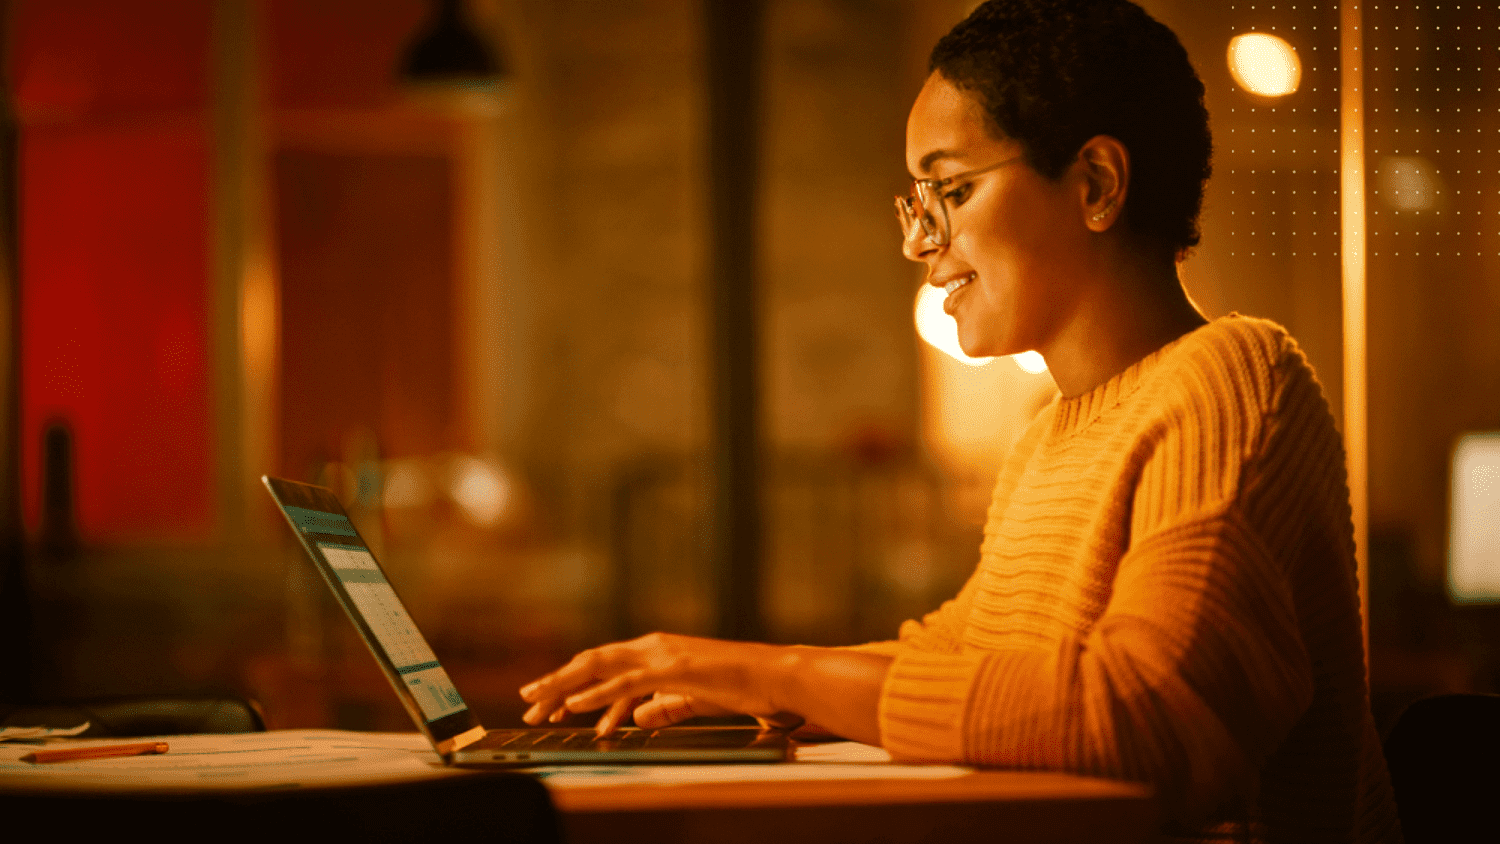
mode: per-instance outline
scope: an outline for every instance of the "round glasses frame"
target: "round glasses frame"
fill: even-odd
[[[946,199],[948,193],[945,189],[956,182],[965,181],[982,174],[1022,160],[1025,156],[1017,155],[991,165],[967,171],[942,179],[915,179],[910,195],[895,197],[896,214],[905,239],[912,239],[918,225],[927,239],[936,246],[946,246],[951,238],[950,212]]]

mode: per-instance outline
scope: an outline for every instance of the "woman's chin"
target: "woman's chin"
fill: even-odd
[[[960,350],[968,357],[977,359],[997,357],[1005,353],[994,351],[995,344],[977,340],[967,341],[960,335],[958,343]]]

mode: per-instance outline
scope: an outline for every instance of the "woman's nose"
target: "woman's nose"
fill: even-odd
[[[918,262],[924,261],[940,248],[933,241],[926,233],[921,225],[912,225],[905,235],[903,242],[903,255],[910,260]]]

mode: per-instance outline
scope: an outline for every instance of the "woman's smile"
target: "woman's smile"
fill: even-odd
[[[1086,215],[1097,212],[1090,203],[1086,169],[1075,161],[1056,179],[1041,175],[1028,163],[1018,142],[993,132],[981,103],[938,73],[932,73],[915,102],[907,126],[907,169],[913,178],[940,186],[943,190],[923,200],[936,236],[907,224],[903,250],[907,258],[928,265],[931,283],[946,290],[943,312],[957,318],[960,348],[973,357],[991,357],[1035,350],[1046,353],[1073,308],[1092,253]]]
[[[977,278],[977,273],[971,272],[948,280],[943,286],[946,296],[943,303],[944,312],[952,316],[957,292],[965,287]]]

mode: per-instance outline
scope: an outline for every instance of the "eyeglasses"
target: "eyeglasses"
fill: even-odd
[[[964,172],[942,179],[915,179],[910,196],[895,198],[897,217],[905,238],[910,239],[915,233],[915,227],[919,226],[927,239],[937,246],[943,246],[949,242],[951,234],[950,214],[946,198],[953,192],[945,190],[948,186],[961,180],[966,181],[976,176],[1022,160],[1024,156],[1018,155],[988,166]]]

